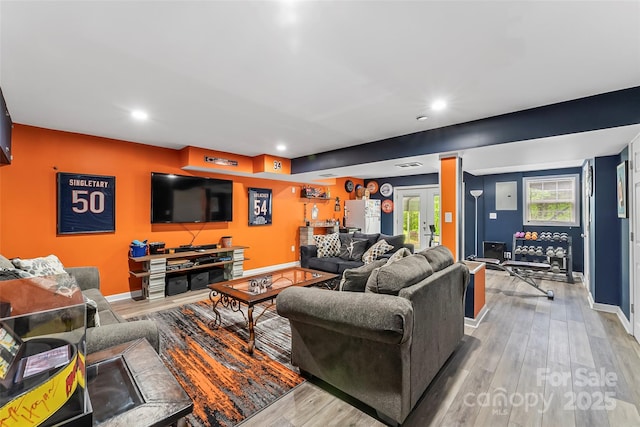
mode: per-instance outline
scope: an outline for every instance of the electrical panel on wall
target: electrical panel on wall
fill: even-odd
[[[496,182],[496,210],[517,210],[517,182],[513,181],[509,182]]]

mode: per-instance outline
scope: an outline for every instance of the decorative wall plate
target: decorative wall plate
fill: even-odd
[[[390,199],[386,199],[382,201],[381,206],[381,210],[385,213],[389,213],[393,212],[393,203]]]
[[[349,193],[351,193],[354,189],[354,185],[353,181],[349,180],[346,180],[344,186],[345,186],[345,190]]]
[[[379,187],[377,182],[375,181],[369,181],[366,186],[366,187],[369,191],[370,194],[374,194],[377,193]]]
[[[364,190],[365,190],[363,186],[359,184],[358,183],[355,187],[356,196],[359,198],[361,198],[364,194]]]
[[[389,197],[393,192],[393,186],[389,183],[384,183],[380,188],[380,194],[384,197]]]

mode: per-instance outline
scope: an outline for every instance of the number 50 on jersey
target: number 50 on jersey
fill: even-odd
[[[57,176],[57,234],[63,234],[82,233],[111,232],[115,231],[115,176],[105,176],[67,173],[59,172]]]

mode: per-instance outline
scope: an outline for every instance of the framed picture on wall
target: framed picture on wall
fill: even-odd
[[[249,188],[249,225],[268,225],[272,223],[272,189]]]
[[[115,232],[115,176],[104,176],[58,172],[57,177],[57,234],[64,234],[111,232]]]
[[[618,165],[616,169],[617,203],[617,214],[618,218],[628,218],[627,194],[627,167],[628,161],[624,161]]]

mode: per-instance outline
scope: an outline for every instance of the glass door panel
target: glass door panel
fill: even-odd
[[[404,188],[396,188],[394,198],[395,213],[394,224],[394,234],[399,234],[401,233],[405,235],[405,242],[413,244],[416,251],[424,249],[428,247],[438,245],[440,240],[440,204],[439,189],[436,185],[426,187]]]

